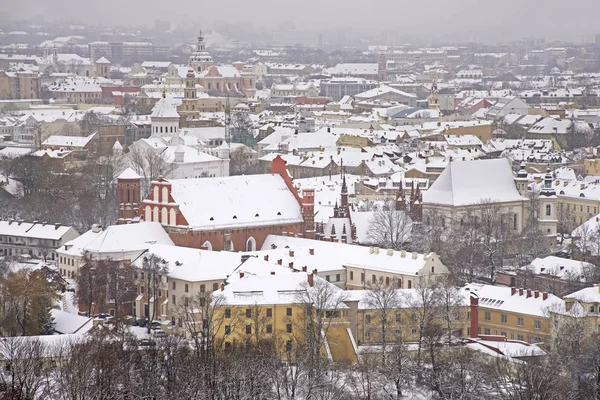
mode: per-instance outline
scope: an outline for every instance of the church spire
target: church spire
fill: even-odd
[[[191,67],[193,68],[194,72],[202,72],[210,67],[213,63],[212,57],[210,55],[206,50],[204,39],[201,28],[197,37],[196,48],[195,52],[190,57],[189,62]]]

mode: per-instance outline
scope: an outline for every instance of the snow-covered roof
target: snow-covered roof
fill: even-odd
[[[191,228],[200,229],[214,229],[228,227],[235,227],[301,223],[303,220],[300,206],[294,194],[290,191],[282,177],[276,174],[190,179],[171,180],[171,195]]]
[[[145,250],[151,245],[157,243],[170,244],[174,243],[159,223],[153,222],[146,222],[138,224],[113,225],[108,227],[99,235],[93,238],[88,244],[84,246],[84,250],[95,253],[102,252],[119,252],[139,250]]]
[[[38,238],[52,240],[59,240],[70,231],[76,232],[72,227],[52,224],[27,222],[7,221],[0,221],[0,236],[12,236],[28,238]]]
[[[379,70],[379,65],[376,63],[340,63],[335,66],[331,68],[327,68],[323,69],[323,73],[334,75],[377,75]]]
[[[482,352],[485,354],[496,357],[503,357],[508,359],[535,356],[542,356],[547,355],[545,351],[537,345],[519,341],[509,340],[498,341],[494,340],[470,339],[466,346],[468,348]]]
[[[406,275],[417,275],[431,257],[438,257],[433,253],[425,254],[386,250],[380,249],[376,252],[367,247],[334,242],[318,241],[307,239],[273,235],[268,235],[260,251],[250,254],[262,255],[269,254],[271,261],[282,259],[283,265],[287,265],[291,262],[298,266],[307,266],[308,270],[316,269],[320,272],[343,270],[346,266],[364,269],[382,271]]]
[[[96,64],[111,64],[109,60],[104,57],[102,57],[97,60],[96,59]]]
[[[69,136],[53,135],[48,137],[42,144],[43,146],[54,147],[77,147],[82,148],[88,145],[88,144],[96,135],[96,133],[93,133],[85,137],[77,136]]]
[[[112,225],[103,230],[97,229],[92,229],[75,239],[68,242],[64,246],[57,250],[57,253],[72,256],[82,256],[85,252],[100,253],[123,253],[133,251],[145,251],[152,245],[157,243],[164,244],[173,245],[172,241],[159,223],[155,222],[143,222],[145,223],[134,224]]]
[[[378,87],[355,95],[354,97],[358,99],[369,99],[377,97],[385,94],[392,93],[403,97],[412,98],[416,99],[416,95],[399,90],[386,85],[382,85]]]
[[[456,206],[474,205],[486,200],[501,203],[525,200],[516,188],[512,171],[508,159],[498,159],[451,162],[427,191],[423,192],[423,203]]]
[[[117,178],[118,179],[139,179],[141,178],[140,175],[135,172],[131,167],[127,167]]]
[[[303,272],[298,273],[280,275],[254,276],[249,276],[242,279],[237,279],[225,287],[223,291],[214,292],[212,296],[222,296],[226,305],[268,305],[291,304],[302,304],[310,298],[315,298],[314,295],[307,295],[307,291],[317,290],[323,285],[329,286],[333,293],[329,297],[329,307],[333,308],[344,309],[349,308],[341,301],[345,298],[342,290],[335,286],[318,277],[314,277],[315,286],[311,287],[308,282],[308,274]]]
[[[564,309],[564,301],[559,297],[549,293],[548,292],[546,300],[543,293],[538,293],[537,298],[532,290],[531,296],[527,298],[527,290],[523,290],[523,294],[518,290],[512,295],[513,288],[505,286],[485,285],[472,283],[464,286],[461,290],[467,293],[475,293],[479,298],[479,308],[491,308],[496,310],[545,318],[549,318],[549,312]]]
[[[155,105],[152,110],[151,118],[179,118],[180,116],[170,100],[165,99],[167,98],[161,98]]]
[[[81,334],[87,332],[93,328],[93,319],[64,311],[55,309],[51,309],[50,312],[54,322],[54,329],[57,333],[64,334]]]
[[[559,278],[567,278],[579,281],[584,277],[584,268],[594,268],[592,264],[575,260],[567,259],[554,256],[548,256],[544,258],[537,258],[532,261],[529,268],[534,274],[548,275]]]
[[[574,299],[581,302],[588,303],[600,303],[600,286],[594,284],[594,286],[586,288],[580,290],[565,296],[564,295],[565,299]]]

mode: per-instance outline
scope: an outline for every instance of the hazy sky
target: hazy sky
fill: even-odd
[[[352,27],[356,31],[394,30],[403,34],[430,37],[458,36],[466,40],[499,40],[534,36],[555,39],[563,38],[574,41],[591,40],[596,33],[600,33],[600,26],[597,22],[600,11],[600,0],[497,0],[493,1],[477,0],[345,0],[307,0],[293,1],[271,0],[229,0],[225,1],[179,0],[106,0],[102,1],[72,0],[0,0],[6,13],[13,18],[43,15],[46,19],[70,18],[89,23],[124,24],[152,24],[155,19],[165,19],[175,23],[182,21],[193,22],[209,27],[216,21],[236,22],[251,21],[255,26],[276,27],[283,21],[293,21],[299,29],[305,27],[312,30]]]

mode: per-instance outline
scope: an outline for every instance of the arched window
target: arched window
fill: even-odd
[[[155,186],[153,190],[153,201],[158,202],[159,202],[159,190],[158,186]]]
[[[212,244],[208,240],[203,243],[202,247],[206,248],[208,250],[212,251]]]
[[[163,186],[162,191],[162,201],[163,203],[167,203],[169,202],[168,189],[166,186]]]
[[[145,209],[145,220],[149,222],[152,221],[151,214],[151,208],[150,206],[146,206]]]
[[[161,211],[161,223],[167,225],[168,225],[168,209],[165,207],[163,207]]]
[[[176,212],[174,208],[171,208],[170,211],[170,215],[169,219],[170,221],[170,225],[174,225],[173,226],[177,225],[176,220]]]
[[[252,237],[251,237],[247,240],[246,245],[246,251],[256,251],[256,242],[254,238]]]
[[[153,217],[152,221],[157,222],[159,222],[159,210],[157,206],[155,206],[153,210]]]
[[[546,216],[550,216],[551,214],[551,206],[552,205],[548,204],[546,206]]]

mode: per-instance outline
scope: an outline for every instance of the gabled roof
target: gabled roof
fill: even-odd
[[[151,118],[178,118],[181,116],[177,112],[176,108],[172,105],[170,101],[165,98],[161,98],[156,104],[152,110]]]
[[[104,57],[102,57],[97,60],[96,59],[96,64],[111,64],[109,60]]]
[[[288,188],[282,177],[276,173],[260,175],[238,176],[211,178],[187,179],[171,180],[171,195],[191,228],[196,229],[217,229],[229,227],[258,226],[295,223],[303,222],[300,206],[294,195]]]
[[[123,171],[117,178],[118,179],[139,179],[141,178],[140,175],[135,172],[132,168],[129,167]]]
[[[519,193],[516,187],[511,167],[507,159],[501,159],[462,161],[451,162],[427,191],[423,192],[423,203],[456,206],[474,205],[486,200],[501,203],[526,200]]]

